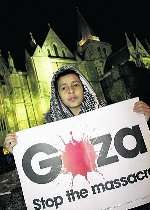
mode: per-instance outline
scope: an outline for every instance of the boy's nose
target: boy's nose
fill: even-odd
[[[74,88],[70,86],[69,88],[68,86],[68,91],[69,93],[73,93],[74,92]]]

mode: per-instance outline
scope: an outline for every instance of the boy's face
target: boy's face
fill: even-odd
[[[58,80],[57,84],[58,86],[58,92],[61,99],[64,104],[74,113],[74,109],[77,109],[75,110],[80,111],[80,107],[84,97],[83,88],[82,84],[79,78],[76,74],[71,73],[64,76],[61,76]]]

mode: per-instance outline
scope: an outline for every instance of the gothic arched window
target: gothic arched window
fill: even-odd
[[[99,47],[97,48],[100,53],[101,53],[101,48]]]
[[[49,49],[47,49],[48,55],[48,57],[51,57],[51,54]]]
[[[62,50],[63,57],[66,57],[64,50]]]
[[[57,47],[54,43],[53,45],[54,51],[55,52],[55,56],[58,57],[59,56]]]
[[[106,48],[103,48],[104,57],[105,56],[107,56],[107,53]]]

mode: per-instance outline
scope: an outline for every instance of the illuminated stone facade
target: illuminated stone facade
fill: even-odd
[[[99,99],[107,100],[106,95],[112,95],[111,103],[127,98],[127,90],[124,82],[120,76],[118,69],[118,67],[112,67],[105,72],[105,65],[108,58],[112,52],[110,43],[101,42],[99,38],[93,35],[89,35],[79,42],[77,51],[75,55],[68,49],[51,28],[49,28],[49,31],[45,40],[41,47],[32,39],[34,51],[32,54],[25,50],[26,73],[20,70],[16,70],[10,52],[8,58],[8,62],[5,61],[2,55],[0,57],[0,83],[1,81],[0,90],[0,144],[3,142],[4,138],[7,133],[16,131],[42,124],[44,123],[44,117],[49,108],[50,94],[50,81],[55,71],[61,66],[70,64],[76,66],[86,77],[91,83],[96,92]],[[148,53],[146,57],[142,57],[147,67],[150,65],[150,58]],[[106,83],[111,83],[115,84],[114,87],[110,85],[111,89]],[[110,78],[114,77],[116,83]],[[141,52],[139,56],[142,56]],[[120,78],[117,81],[116,78]]]

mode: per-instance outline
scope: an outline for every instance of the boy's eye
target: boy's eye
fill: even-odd
[[[74,83],[75,88],[76,87],[79,86],[79,83]]]
[[[64,87],[61,87],[61,90],[66,90],[66,89],[65,85]]]

